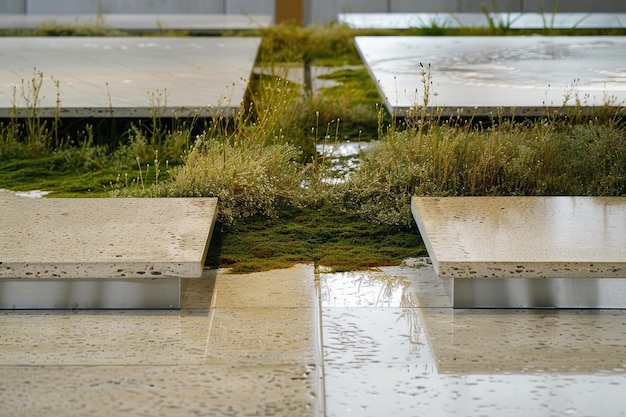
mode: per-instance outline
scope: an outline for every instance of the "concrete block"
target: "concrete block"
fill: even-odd
[[[501,108],[505,115],[513,113],[518,116],[540,116],[567,106],[574,106],[578,97],[583,111],[599,106],[623,106],[626,101],[626,87],[622,81],[623,56],[626,56],[626,40],[622,37],[430,37],[356,37],[356,46],[376,83],[389,111],[400,116],[412,108],[424,105],[424,82],[421,71],[430,72],[431,80],[428,107],[441,110],[444,116],[469,115],[488,116],[497,114]]]
[[[622,197],[451,197],[447,198],[427,197],[413,197],[412,210],[436,271],[441,277],[464,278],[507,278],[511,277],[530,278],[626,278],[626,198]]]
[[[186,117],[196,114],[203,116],[229,115],[238,111],[246,90],[260,42],[260,38],[246,37],[208,37],[198,38],[130,37],[8,38],[0,38],[0,53],[2,60],[0,71],[0,117],[10,117],[13,107],[17,108],[18,116],[28,114],[29,82],[39,74],[43,76],[39,100],[39,117],[121,117],[150,117],[155,111],[165,117]],[[26,82],[26,88],[22,88],[22,81]]]

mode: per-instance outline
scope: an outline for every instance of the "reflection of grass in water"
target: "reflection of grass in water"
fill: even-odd
[[[378,288],[378,293],[377,298],[374,302],[374,307],[399,307],[403,309],[400,315],[400,319],[406,320],[408,327],[408,333],[411,344],[422,345],[427,343],[426,338],[425,331],[423,327],[418,306],[412,294],[408,290],[412,283],[406,277],[398,276],[392,276],[375,271],[367,271],[362,273],[346,273],[342,275],[341,282],[348,282],[355,287],[357,293],[366,288]],[[397,299],[398,305],[394,304]]]

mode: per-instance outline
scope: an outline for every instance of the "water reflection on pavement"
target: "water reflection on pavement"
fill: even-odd
[[[615,416],[626,415],[622,399],[626,377],[626,310],[453,310],[442,282],[427,263],[421,261],[418,266],[385,267],[377,271],[340,273],[319,272],[326,402],[326,415],[331,416],[556,416]]]

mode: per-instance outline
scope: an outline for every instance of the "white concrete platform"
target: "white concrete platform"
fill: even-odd
[[[155,113],[164,117],[186,117],[196,114],[206,116],[228,115],[238,111],[247,88],[260,42],[257,37],[195,37],[191,38],[139,37],[68,37],[0,37],[0,117],[10,117],[15,106],[19,117],[26,116],[33,100],[31,89],[33,76],[44,75],[39,95],[38,114],[42,117],[129,117],[150,117]]]
[[[428,107],[432,110],[439,108],[444,116],[471,115],[485,116],[496,115],[500,108],[503,113],[521,116],[540,116],[567,106],[575,106],[577,97],[583,112],[607,104],[611,106],[623,106],[626,102],[626,86],[623,69],[626,63],[626,38],[622,37],[436,37],[391,36],[387,37],[356,37],[356,46],[378,87],[389,112],[403,117],[409,109],[424,105],[423,70],[431,73],[430,97]]]
[[[337,21],[355,29],[389,29],[436,28],[482,28],[489,27],[489,22],[486,15],[482,13],[340,13]],[[622,29],[626,27],[626,14],[618,13],[551,13],[510,12],[512,13],[490,13],[489,17],[493,20],[494,25],[506,27],[513,29]]]
[[[26,29],[35,29],[42,26],[51,25],[102,26],[127,32],[148,32],[181,31],[195,33],[213,34],[228,31],[249,31],[269,27],[273,21],[273,17],[269,15],[210,14],[110,14],[98,15],[88,14],[68,15],[0,14],[0,31],[6,31]]]
[[[437,273],[440,277],[453,279],[454,286],[453,295],[455,307],[561,307],[626,308],[626,197],[413,197],[412,211]]]
[[[179,304],[180,278],[200,278],[217,214],[217,198],[129,199],[42,199],[2,198],[0,205],[0,308],[177,308]]]

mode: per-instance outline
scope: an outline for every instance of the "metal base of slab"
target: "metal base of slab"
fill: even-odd
[[[454,308],[580,308],[603,309],[626,309],[626,278],[582,278],[578,279],[570,278],[459,278],[453,280],[453,290],[452,299]]]
[[[141,309],[180,309],[180,278],[158,278],[156,279],[90,279],[50,280],[5,279],[0,281],[0,309]]]

